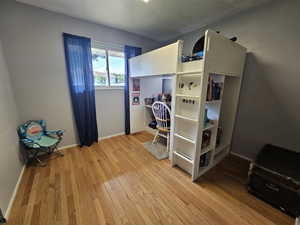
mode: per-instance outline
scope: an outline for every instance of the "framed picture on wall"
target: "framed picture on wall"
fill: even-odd
[[[132,105],[140,105],[140,93],[132,93]]]
[[[135,92],[140,92],[140,79],[135,78],[131,81],[133,81],[133,86],[132,91]]]

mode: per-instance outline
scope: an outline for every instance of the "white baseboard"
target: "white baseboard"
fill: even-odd
[[[120,132],[122,133],[119,133],[107,136],[103,137],[99,137],[98,141],[99,139],[99,141],[110,138],[118,136],[125,135],[125,132]]]
[[[10,200],[6,211],[5,214],[5,218],[8,219],[13,205],[15,199],[19,188],[20,186],[21,181],[24,174],[24,173],[26,166],[27,165],[23,165],[23,168],[22,168],[18,179],[13,192]]]
[[[121,132],[123,133],[119,133],[103,137],[99,137],[98,140],[99,141],[110,138],[122,135],[125,135],[125,132]],[[59,151],[62,150],[75,147],[79,146],[79,144],[70,144],[72,145],[67,145],[59,147],[58,149]]]
[[[62,150],[70,148],[76,147],[79,145],[77,144],[73,144],[71,145],[66,145],[58,148],[59,151]]]
[[[250,162],[253,161],[253,160],[245,156],[239,154],[231,151],[230,154],[231,154],[238,157],[248,161]]]
[[[295,225],[300,225],[300,217],[297,217],[295,221]]]

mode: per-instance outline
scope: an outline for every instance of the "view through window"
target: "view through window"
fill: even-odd
[[[92,48],[92,58],[93,64],[94,80],[95,86],[104,87],[124,86],[125,72],[125,62],[124,53],[119,51],[108,50],[95,48]]]

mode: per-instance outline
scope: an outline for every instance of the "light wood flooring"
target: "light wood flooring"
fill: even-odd
[[[168,160],[158,161],[142,147],[142,143],[151,140],[153,136],[145,132],[127,136],[120,136],[104,140],[88,148],[73,148],[64,151],[65,157],[51,160],[46,167],[27,167],[14,203],[8,225],[105,225],[123,224],[128,225],[154,225],[165,224],[174,225],[178,224],[209,225],[292,225],[294,221],[289,217],[247,193],[246,189],[240,178],[224,168],[224,163],[211,171],[195,183],[191,183],[191,178],[178,168],[172,168]]]

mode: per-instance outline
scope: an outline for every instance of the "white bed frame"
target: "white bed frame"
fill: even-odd
[[[200,60],[182,63],[181,60],[183,41],[180,40],[170,45],[160,48],[130,59],[130,97],[132,93],[131,82],[133,78],[141,78],[141,105],[137,106],[133,106],[130,100],[131,133],[145,130],[152,131],[147,127],[148,123],[147,116],[147,108],[143,103],[143,98],[148,96],[152,92],[157,94],[161,78],[167,75],[173,80],[173,84],[171,122],[171,144],[170,159],[173,166],[177,166],[191,174],[193,182],[225,158],[230,152],[236,116],[238,108],[239,96],[247,50],[246,48],[211,30],[207,30],[205,34],[205,39],[204,58]],[[222,92],[220,101],[206,102],[208,79],[210,75],[218,81],[224,82],[224,86]],[[192,81],[201,83],[197,91],[191,94],[184,93],[177,88],[181,79],[189,79],[189,76]],[[205,108],[210,108],[214,109],[216,118],[213,125],[204,128],[204,116]],[[211,129],[213,134],[209,148],[201,149],[203,130]],[[194,107],[195,111],[191,110],[183,111],[184,107],[180,105],[180,99],[185,98],[198,99]],[[199,167],[200,160],[201,156],[210,151],[210,157],[209,164],[204,167]],[[224,129],[220,145],[216,145],[217,128],[221,125]],[[300,219],[296,218],[295,225],[300,225]],[[182,115],[182,111],[188,114]],[[177,143],[185,143],[181,145]]]
[[[204,58],[200,60],[182,63],[181,60],[183,41],[178,41],[174,43],[130,59],[130,97],[132,94],[132,78],[139,78],[141,83],[140,105],[132,105],[132,99],[130,103],[131,133],[148,130],[147,109],[143,103],[143,98],[148,97],[151,92],[159,92],[159,79],[168,74],[173,81],[172,107],[171,144],[170,158],[173,166],[177,166],[191,174],[193,182],[222,160],[228,154],[230,150],[235,121],[238,105],[239,95],[246,55],[246,48],[213,31],[209,30],[205,32],[205,41]],[[206,102],[208,79],[210,75],[217,81],[224,83],[221,100],[212,102]],[[179,82],[188,81],[199,84],[194,92],[188,91],[183,91],[178,88]],[[202,138],[203,130],[211,129],[212,135],[210,144],[208,148],[201,149]],[[214,115],[214,124],[209,127],[204,127],[204,120],[205,108]],[[209,152],[210,158],[207,166],[203,167],[199,167],[201,156]],[[216,146],[217,131],[219,126],[223,127],[223,133],[220,146]],[[195,104],[191,105],[181,104],[184,98],[194,100]]]

